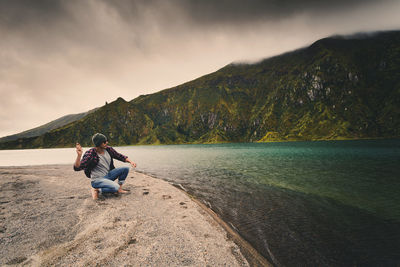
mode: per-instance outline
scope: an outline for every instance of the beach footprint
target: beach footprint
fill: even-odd
[[[11,260],[6,263],[8,265],[15,265],[20,264],[27,260],[27,258],[23,256],[19,256],[21,257],[17,257]]]

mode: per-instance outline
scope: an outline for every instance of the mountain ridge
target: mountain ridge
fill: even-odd
[[[13,141],[18,139],[23,138],[35,137],[45,133],[52,130],[63,126],[72,122],[76,121],[97,110],[99,108],[95,108],[88,111],[80,113],[75,114],[71,114],[65,115],[57,119],[51,121],[43,125],[27,130],[20,132],[20,133],[4,136],[0,138],[0,143],[2,142]]]
[[[107,134],[114,145],[149,144],[209,143],[222,142],[252,142],[381,138],[399,138],[400,132],[400,31],[387,31],[356,38],[347,38],[330,37],[321,39],[306,47],[265,59],[253,64],[241,63],[232,63],[216,71],[180,85],[151,94],[140,96],[128,102],[120,98],[77,121],[68,124],[37,137],[0,143],[0,148],[69,147],[78,141],[89,146],[91,135],[97,131]]]

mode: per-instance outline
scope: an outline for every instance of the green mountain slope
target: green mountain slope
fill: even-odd
[[[34,137],[39,136],[54,129],[58,128],[75,121],[79,120],[89,114],[97,110],[97,109],[98,108],[90,110],[90,111],[77,114],[74,114],[66,115],[43,125],[29,130],[24,131],[20,133],[7,136],[3,137],[0,138],[0,142],[4,142],[11,141],[23,138]]]
[[[378,33],[373,35],[359,35],[351,37],[333,37],[319,40],[309,47],[264,60],[256,64],[231,64],[214,73],[199,78],[190,82],[150,95],[141,96],[129,102],[120,98],[116,101],[104,106],[80,120],[51,131],[36,138],[22,139],[0,144],[1,148],[59,147],[71,146],[77,141],[89,147],[91,134],[101,131],[110,137],[112,145],[233,142],[275,141],[284,140],[356,139],[361,138],[400,138],[400,31]]]

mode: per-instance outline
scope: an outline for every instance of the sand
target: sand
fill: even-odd
[[[247,261],[229,233],[207,212],[186,194],[165,181],[153,178],[131,170],[126,181],[125,188],[131,191],[127,194],[106,196],[97,201],[92,200],[90,192],[90,179],[86,178],[83,172],[74,172],[71,165],[50,165],[48,166],[13,167],[0,167],[0,265],[37,266],[218,266],[250,266]]]

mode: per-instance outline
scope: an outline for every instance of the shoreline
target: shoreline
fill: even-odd
[[[99,264],[109,266],[130,263],[134,266],[143,265],[156,265],[195,266],[200,265],[259,266],[260,259],[256,255],[252,261],[252,247],[240,241],[240,237],[234,231],[223,226],[224,222],[201,202],[166,181],[137,172],[130,171],[124,187],[129,190],[129,194],[105,196],[99,201],[91,200],[89,181],[82,172],[74,172],[70,164],[66,165],[51,165],[0,167],[1,178],[0,183],[0,265],[21,266],[82,265]]]
[[[181,188],[177,187],[180,190],[189,196],[197,205],[208,213],[227,233],[229,238],[233,240],[240,249],[243,255],[251,266],[274,266],[264,257],[249,243],[236,231],[230,226],[224,220],[220,218],[220,216],[202,202],[195,197],[191,195]]]
[[[136,144],[122,145],[116,144],[112,147],[126,147],[149,146],[157,146],[190,145],[212,145],[235,144],[246,144],[281,143],[285,143],[308,142],[321,142],[344,141],[370,141],[393,140],[400,140],[400,137],[395,136],[393,137],[374,137],[352,138],[346,138],[346,137],[331,139],[327,138],[305,139],[281,139],[264,141],[230,142],[210,142],[200,143],[196,142],[180,143],[164,143]],[[0,151],[24,150],[43,149],[59,149],[74,148],[75,144],[68,146],[43,147],[28,147],[22,148],[18,147],[8,148],[2,148],[0,145]]]
[[[187,192],[185,188],[181,184],[177,184],[166,181],[169,184],[173,186],[186,195],[210,216],[227,232],[229,239],[235,242],[235,243],[240,249],[243,255],[251,266],[274,266],[263,256],[247,241],[235,230],[218,215],[215,211],[210,208],[202,201],[195,196]],[[164,180],[160,178],[154,177],[144,172],[137,172],[155,179]]]

